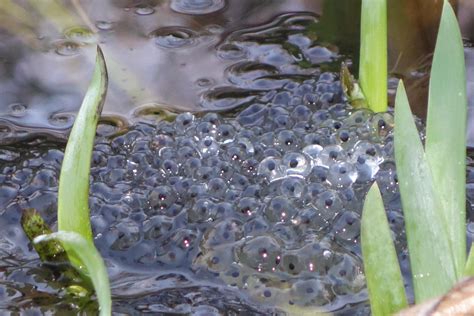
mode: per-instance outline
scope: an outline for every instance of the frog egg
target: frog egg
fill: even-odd
[[[393,113],[387,112],[383,112],[385,113],[375,113],[372,117],[370,121],[370,125],[374,132],[374,139],[375,141],[379,141],[383,140],[386,136],[392,132],[394,125],[394,118]]]
[[[226,144],[232,141],[236,132],[234,127],[232,125],[228,124],[222,124],[218,126],[217,131],[216,139],[219,143],[224,144]]]
[[[285,169],[288,176],[296,176],[305,177],[309,174],[311,170],[311,166],[306,156],[300,153],[291,152],[284,155],[281,162]]]
[[[373,112],[367,109],[355,109],[357,110],[353,110],[352,114],[343,120],[343,124],[346,128],[347,127],[366,126],[367,122],[372,118]]]
[[[343,205],[342,201],[339,197],[337,191],[329,190],[326,191],[321,193],[316,200],[315,203],[316,208],[321,212],[327,212],[331,213],[336,214],[342,210],[343,209]]]
[[[200,169],[202,165],[201,163],[201,159],[194,157],[190,157],[192,158],[188,158],[183,164],[181,168],[183,169],[185,175],[190,176],[194,176],[196,172]]]
[[[255,177],[256,174],[257,176],[257,170],[260,163],[258,160],[254,159],[246,159],[242,164],[242,168],[246,176],[248,176],[251,178]]]
[[[252,143],[248,138],[244,137],[239,137],[234,140],[234,144],[235,144],[242,149],[243,152],[245,152],[245,157],[249,157],[255,154],[255,149]]]
[[[243,229],[244,227],[244,234],[246,237],[253,236],[257,236],[262,234],[266,232],[270,229],[269,223],[262,217],[258,215],[245,223]]]
[[[328,271],[337,259],[335,255],[330,249],[330,245],[325,242],[311,242],[299,249],[296,252],[303,262],[305,271],[311,273],[315,273],[323,276],[327,275]]]
[[[215,166],[214,166],[220,177],[226,180],[231,180],[234,173],[234,171],[231,164],[227,162],[221,161]]]
[[[303,198],[303,202],[306,203],[311,203],[315,201],[319,195],[320,194],[326,191],[327,189],[323,184],[316,182],[310,182],[305,188]]]
[[[261,161],[257,169],[257,175],[263,178],[270,183],[285,177],[286,173],[284,169],[282,168],[280,159],[272,157],[267,157]]]
[[[311,118],[311,120],[316,126],[320,126],[321,125],[328,120],[331,119],[331,114],[326,110],[319,110],[315,112],[314,113]]]
[[[327,228],[329,228],[333,220],[337,214],[327,209],[318,209],[313,206],[309,206],[298,212],[298,214],[295,218],[294,221],[298,227],[298,229],[305,233],[309,231],[313,232],[317,232],[326,231]]]
[[[168,186],[160,186],[155,188],[149,193],[148,198],[148,202],[151,208],[158,211],[167,209],[169,207],[175,202],[177,198],[176,194],[172,188]]]
[[[194,180],[191,178],[180,178],[178,177],[177,181],[172,184],[173,188],[177,194],[181,196],[186,194],[190,187],[194,184]]]
[[[158,155],[164,160],[169,159],[174,160],[176,159],[178,155],[176,149],[173,147],[164,147],[159,150]]]
[[[334,299],[334,294],[332,290],[330,285],[319,279],[310,279],[308,280],[301,280],[294,283],[291,289],[290,294],[292,298],[292,302],[301,306],[306,306],[310,305],[323,306],[331,303]]]
[[[337,145],[332,145],[324,147],[320,154],[320,165],[329,168],[334,164],[341,161],[345,161],[347,160],[347,156],[344,150],[341,146]]]
[[[231,217],[234,213],[235,211],[235,207],[233,203],[227,202],[220,202],[215,205],[216,207],[216,217],[219,218],[227,218]]]
[[[261,194],[261,189],[263,188],[257,184],[253,185],[250,185],[244,189],[241,196],[243,197],[247,197],[260,198]]]
[[[296,213],[296,209],[292,202],[288,200],[288,198],[284,196],[276,196],[270,200],[268,204],[265,209],[265,214],[269,221],[274,222],[286,222],[290,221],[295,214]]]
[[[303,259],[297,255],[294,251],[288,251],[283,253],[279,267],[280,270],[287,273],[291,275],[297,275],[303,271],[305,270],[304,262],[300,259]]]
[[[357,172],[353,165],[349,163],[345,162],[338,162],[333,164],[329,169],[327,181],[335,188],[343,188],[351,186],[357,178]]]
[[[182,135],[190,128],[193,126],[193,123],[195,119],[194,115],[188,112],[184,113],[182,113],[176,116],[176,118],[174,122],[175,129],[177,134]]]
[[[247,154],[246,153],[241,147],[236,145],[231,145],[233,146],[228,147],[226,151],[225,150],[225,155],[228,161],[230,161],[233,165],[238,166],[239,166],[240,162],[248,158]]]
[[[176,267],[184,264],[186,260],[193,259],[189,257],[190,253],[198,246],[199,236],[200,235],[198,232],[191,229],[179,228],[172,233],[163,243],[163,248],[158,255],[159,255],[158,260],[162,262]]]
[[[163,176],[167,176],[178,175],[179,169],[178,164],[174,161],[170,159],[165,159],[167,160],[164,160],[161,166],[160,171]]]
[[[307,121],[311,119],[312,112],[309,108],[304,105],[299,105],[295,107],[291,114],[291,117],[296,121]]]
[[[191,208],[187,211],[188,217],[189,222],[197,222],[199,223],[208,221],[214,219],[216,216],[216,207],[214,202],[209,199],[205,198],[201,198],[196,201]]]
[[[207,137],[211,137],[213,138],[216,136],[217,132],[217,127],[214,125],[208,122],[201,122],[196,126],[194,131],[190,130],[187,131],[187,134],[191,137],[198,137],[199,139],[203,139]]]
[[[262,124],[265,118],[268,111],[267,107],[265,105],[256,103],[249,106],[238,114],[237,119],[237,121],[243,126],[249,127],[248,126],[258,125]]]
[[[308,179],[310,182],[319,183],[326,183],[328,177],[329,171],[329,169],[323,166],[317,165],[313,167],[309,176],[308,175]]]
[[[321,129],[316,132],[304,135],[303,140],[304,146],[309,145],[317,145],[326,146],[330,144],[330,138],[326,133],[322,132],[321,133]]]
[[[274,146],[274,143],[275,133],[271,131],[263,134],[259,137],[259,142],[266,148],[268,148]]]
[[[305,188],[305,184],[304,180],[297,178],[293,177],[289,177],[282,180],[279,188],[280,194],[287,197],[288,198],[300,198],[303,194]]]
[[[202,197],[207,195],[207,185],[203,183],[198,184],[196,183],[197,184],[192,184],[187,191],[186,194],[188,196],[191,198],[197,198]]]
[[[287,114],[279,114],[281,115],[277,115],[272,119],[273,123],[271,129],[276,130],[292,129],[291,128],[294,123],[293,119]]]
[[[223,199],[225,195],[225,193],[227,189],[227,184],[223,179],[219,178],[212,178],[208,183],[208,192],[210,195],[216,199]]]
[[[262,205],[257,199],[249,197],[243,197],[238,201],[237,206],[237,210],[236,208],[237,213],[246,218],[252,217],[258,214],[260,214],[262,207]]]
[[[117,236],[116,240],[110,245],[111,250],[123,251],[128,249],[135,245],[139,242],[140,238],[140,228],[138,223],[129,219],[123,219],[114,226],[112,226],[109,230],[113,232]]]
[[[237,257],[241,264],[257,270],[258,272],[271,271],[275,271],[281,260],[281,248],[278,242],[273,238],[269,236],[258,236],[246,241],[243,245],[237,248]]]
[[[212,227],[208,231],[204,236],[204,242],[207,247],[214,247],[225,244],[230,244],[240,240],[243,236],[242,223],[239,221],[230,219],[226,219],[219,222]]]
[[[356,212],[346,211],[338,218],[333,227],[333,231],[336,239],[340,244],[350,247],[350,249],[354,248],[354,245],[359,242],[360,228],[360,217]]]
[[[348,117],[351,112],[353,108],[347,103],[337,103],[328,108],[328,110],[331,115],[333,119],[337,120]]]
[[[220,148],[219,144],[215,141],[213,137],[209,136],[207,136],[200,140],[198,147],[201,154],[204,159],[211,156],[215,156],[219,154],[219,150]]]
[[[320,164],[319,158],[321,151],[322,153],[323,148],[322,146],[315,144],[313,145],[309,145],[305,146],[302,150],[302,153],[306,155],[306,156],[310,158],[310,160],[309,162],[311,166],[318,165]]]
[[[343,254],[336,264],[333,264],[329,270],[328,273],[333,284],[332,287],[336,295],[353,295],[360,292],[365,288],[366,284],[365,278],[362,269],[362,264],[360,260],[354,256],[347,254]]]
[[[278,133],[277,137],[274,142],[274,146],[283,152],[290,151],[297,149],[299,147],[299,143],[298,138],[292,131],[288,130],[283,130]]]
[[[158,215],[150,218],[144,221],[143,225],[144,239],[155,240],[161,238],[171,231],[173,227],[173,220],[166,216]]]
[[[235,171],[230,181],[230,186],[232,189],[236,189],[241,191],[245,189],[250,183],[250,182],[247,177],[243,175],[236,172]]]
[[[377,173],[375,177],[380,188],[380,190],[384,199],[387,203],[398,200],[399,197],[398,180],[395,163],[392,161],[386,161],[380,165],[380,169]]]
[[[374,157],[366,154],[362,154],[357,156],[353,156],[354,160],[355,158],[354,166],[357,172],[357,178],[356,183],[365,183],[373,180],[375,176],[379,170],[379,165]]]
[[[200,182],[207,183],[209,180],[217,176],[215,168],[203,166],[196,171],[195,176],[199,183]]]
[[[211,123],[213,126],[217,126],[220,124],[221,120],[218,114],[216,113],[208,112],[210,113],[206,113],[202,118],[202,121],[205,122]]]
[[[195,157],[199,157],[199,153],[193,148],[189,146],[182,146],[181,148],[180,146],[177,152],[177,156],[180,162],[182,162],[190,158]]]

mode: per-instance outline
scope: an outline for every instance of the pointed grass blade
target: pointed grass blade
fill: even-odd
[[[473,277],[474,275],[474,246],[473,248],[474,243],[471,245],[469,253],[464,270],[464,276],[466,276]]]
[[[88,202],[90,169],[92,152],[96,129],[105,98],[108,80],[106,67],[103,55],[98,47],[96,64],[94,74],[70,134],[66,148],[60,175],[58,198],[58,230],[65,231],[75,232],[79,234],[89,241],[92,241],[92,232],[90,223]]]
[[[375,112],[383,112],[387,111],[387,19],[387,0],[362,0],[361,15],[361,37],[359,75],[359,80],[363,92],[366,98],[369,108]]]
[[[399,264],[392,238],[381,195],[377,184],[374,183],[366,196],[363,209],[361,225],[361,242],[364,266],[372,313],[375,316],[391,315],[408,306],[404,286]]]
[[[453,10],[448,1],[444,1],[441,20],[436,45],[431,72],[429,95],[425,150],[428,163],[432,172],[433,180],[436,184],[435,188],[445,211],[446,227],[448,231],[450,244],[455,262],[456,274],[458,278],[462,276],[466,257],[466,214],[465,172],[466,150],[466,127],[467,107],[465,73],[464,49],[457,20]]]
[[[405,89],[401,80],[397,90],[395,105],[395,134],[394,138],[395,150],[395,157],[406,230],[414,286],[415,298],[417,303],[446,293],[457,280],[451,248],[447,236],[446,223],[428,163],[426,159],[421,141],[413,119]]]
[[[77,233],[71,232],[59,231],[59,232],[46,235],[42,235],[35,238],[34,242],[37,244],[58,240],[72,252],[74,256],[78,257],[84,265],[91,279],[98,299],[101,316],[111,315],[111,297],[109,281],[107,271],[104,262],[92,241],[87,240]]]

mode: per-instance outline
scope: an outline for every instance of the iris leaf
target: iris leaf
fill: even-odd
[[[405,89],[401,80],[397,90],[395,105],[395,155],[400,192],[405,220],[405,224],[414,286],[415,298],[417,303],[430,298],[446,293],[457,280],[455,262],[452,256],[451,245],[448,239],[447,225],[434,180],[424,152],[423,146],[413,119]]]
[[[443,9],[433,61],[430,82],[425,150],[428,163],[431,170],[436,192],[445,212],[443,216],[446,223],[452,256],[455,262],[456,274],[458,278],[462,276],[466,259],[466,228],[465,224],[466,196],[465,186],[466,180],[465,170],[466,156],[466,126],[467,108],[464,51],[461,35],[456,17],[452,8],[448,1],[444,1]]]
[[[390,315],[408,306],[404,286],[404,285],[397,257],[385,211],[381,195],[377,184],[374,183],[366,196],[363,209],[361,225],[361,242],[365,273],[369,295],[372,313],[374,316],[383,315]]]

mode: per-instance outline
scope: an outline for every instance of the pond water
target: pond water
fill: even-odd
[[[0,281],[0,311],[7,313],[39,313],[78,312],[91,313],[97,308],[93,300],[69,297],[55,272],[39,263],[19,225],[22,208],[35,207],[54,228],[58,178],[64,147],[64,141],[92,73],[96,43],[102,46],[110,72],[109,91],[93,157],[90,205],[95,241],[110,270],[115,312],[124,314],[161,313],[208,315],[220,314],[274,314],[320,309],[343,315],[367,314],[368,309],[359,242],[359,225],[362,200],[371,182],[376,178],[381,188],[405,276],[409,272],[393,156],[392,113],[374,115],[366,110],[354,110],[344,102],[338,79],[340,62],[348,61],[356,73],[359,1],[257,1],[191,0],[155,1],[89,1],[42,2],[16,1],[11,5],[0,4],[0,182]],[[391,48],[392,70],[391,93],[398,77],[407,78],[415,111],[423,116],[427,68],[426,58],[432,49],[433,17],[406,17],[418,34],[427,34],[425,43],[414,48],[395,36]],[[468,208],[474,204],[474,166],[471,157],[468,163]],[[467,226],[470,240],[474,231]],[[402,24],[392,18],[391,25]]]

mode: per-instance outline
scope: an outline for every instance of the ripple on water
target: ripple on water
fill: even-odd
[[[226,4],[226,0],[171,0],[171,9],[179,13],[198,15],[214,13],[224,8]]]
[[[156,45],[163,48],[172,49],[177,49],[192,46],[196,44],[198,37],[197,33],[190,29],[184,27],[174,26],[167,27],[163,27],[151,32],[148,36],[153,39]]]

